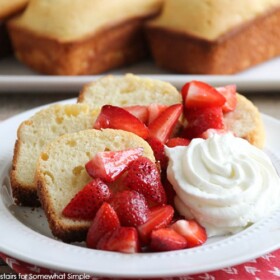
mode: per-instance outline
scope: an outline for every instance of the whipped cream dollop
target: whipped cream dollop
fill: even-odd
[[[193,139],[189,146],[178,146],[174,148],[166,148],[165,150],[169,160],[167,175],[176,192],[175,205],[180,214],[188,218],[195,218],[200,224],[206,228],[208,236],[220,235],[237,232],[268,215],[280,206],[280,179],[269,157],[261,150],[252,145],[246,140],[234,136],[230,133],[221,135],[215,134],[206,140],[202,139]]]

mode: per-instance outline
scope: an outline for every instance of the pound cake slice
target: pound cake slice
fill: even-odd
[[[7,18],[14,14],[19,12],[20,11],[27,5],[28,1],[29,0],[0,0],[0,20],[6,19]]]
[[[95,74],[138,61],[147,55],[147,47],[144,38],[143,24],[144,20],[153,16],[158,13],[161,7],[162,0],[102,0],[58,0],[54,1],[42,0],[30,0],[24,13],[8,21],[8,28],[13,46],[18,59],[33,69],[42,73],[56,75],[74,75]]]
[[[149,44],[156,63],[160,67],[181,73],[204,74],[229,74],[236,73],[277,56],[280,55],[280,38],[279,34],[280,16],[280,2],[276,0],[237,0],[233,1],[229,0],[165,0],[162,13],[157,17],[149,22],[146,27]]]
[[[109,129],[99,130],[92,129],[64,135],[51,142],[42,152],[37,165],[37,175],[38,193],[44,210],[47,216],[50,227],[55,236],[66,242],[79,241],[85,240],[86,234],[91,221],[70,219],[63,216],[62,211],[72,198],[92,179],[86,172],[85,165],[97,152],[110,151],[119,151],[130,148],[143,148],[143,155],[153,161],[155,161],[152,150],[146,141],[134,134],[126,131]]]
[[[17,139],[14,150],[14,154],[12,168],[10,175],[11,181],[11,185],[14,199],[17,204],[28,206],[39,206],[40,204],[37,194],[37,188],[35,178],[36,163],[41,151],[45,146],[48,143],[57,137],[70,132],[74,132],[86,129],[92,128],[94,122],[97,116],[98,112],[94,110],[90,110],[86,104],[69,104],[65,105],[53,105],[40,111],[30,118],[21,124],[17,132]]]
[[[107,76],[84,86],[79,95],[78,100],[79,103],[87,103],[90,107],[99,108],[105,105],[113,105],[122,107],[126,106],[155,104],[170,105],[180,103],[182,103],[182,99],[181,95],[175,87],[169,83],[163,81],[151,79],[130,74],[127,74],[123,76]]]

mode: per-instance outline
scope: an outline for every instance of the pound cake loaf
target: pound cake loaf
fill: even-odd
[[[0,0],[0,21],[7,18],[20,11],[27,5],[28,1],[29,0]]]
[[[52,140],[66,133],[79,131],[92,128],[94,122],[97,116],[97,112],[89,109],[89,107],[85,104],[69,104],[67,105],[53,105],[39,112],[29,119],[23,122],[20,126],[17,133],[17,139],[14,150],[14,154],[12,168],[10,175],[11,181],[11,185],[14,199],[16,203],[25,206],[39,206],[40,204],[37,194],[37,188],[35,178],[35,173],[37,161],[42,149]]]
[[[99,130],[92,129],[75,133],[67,134],[58,138],[49,144],[42,152],[38,162],[37,171],[38,193],[44,210],[47,216],[50,227],[55,236],[66,242],[85,240],[86,234],[90,225],[91,221],[83,220],[75,220],[67,218],[62,215],[62,211],[72,198],[92,179],[86,172],[85,165],[97,152],[110,151],[118,151],[130,148],[135,148],[142,147],[144,156],[154,161],[153,151],[146,141],[134,134],[126,131],[109,129]]]
[[[163,68],[180,73],[205,74],[229,74],[236,73],[277,56],[280,55],[280,38],[279,34],[280,18],[280,0],[237,0],[233,1],[229,0],[165,0],[162,13],[157,17],[147,23],[146,28],[148,39],[152,53],[157,65]]]
[[[64,75],[73,75],[94,74],[135,62],[145,57],[147,52],[143,29],[143,21],[159,12],[162,0],[136,0],[132,1],[126,0],[59,0],[55,1],[41,0],[31,0],[23,14],[19,15],[8,22],[8,28],[16,56],[23,62],[35,70],[45,74]]]
[[[127,74],[123,76],[107,76],[84,86],[79,95],[78,102],[83,103],[87,103],[90,107],[99,108],[107,104],[118,106],[123,106],[144,105],[155,104],[170,105],[183,102],[181,95],[176,88],[169,83],[162,81],[141,77],[131,74]]]

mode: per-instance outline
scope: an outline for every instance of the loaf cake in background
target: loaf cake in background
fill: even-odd
[[[155,15],[160,11],[162,0],[80,0],[59,0],[55,1],[41,0],[31,0],[23,13],[8,22],[8,28],[15,53],[18,59],[36,71],[47,74],[60,75],[72,75],[95,74],[135,62],[147,55],[146,43],[144,39],[143,21]]]
[[[152,149],[147,142],[135,134],[121,130],[110,129],[98,130],[91,129],[62,136],[53,141],[43,150],[39,159],[37,168],[38,192],[42,206],[47,216],[50,227],[55,236],[67,242],[85,240],[86,234],[91,222],[86,220],[75,220],[64,217],[62,211],[72,198],[92,179],[88,174],[85,168],[85,164],[98,152],[109,151],[119,151],[131,148],[143,147],[143,156],[148,157],[150,160],[155,161]]]
[[[203,74],[229,74],[236,73],[277,56],[280,55],[280,0],[234,0],[165,0],[161,14],[147,23],[146,30],[148,39],[152,53],[157,65],[163,68],[180,73]]]
[[[4,20],[16,13],[17,13],[23,9],[24,9],[27,4],[29,0],[0,0],[0,21],[3,20]]]

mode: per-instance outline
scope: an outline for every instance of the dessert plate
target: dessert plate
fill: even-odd
[[[132,255],[88,249],[82,243],[66,244],[54,238],[50,231],[44,214],[41,209],[19,207],[13,204],[10,188],[9,174],[17,128],[22,121],[28,118],[41,108],[37,108],[8,119],[0,124],[0,222],[0,252],[22,261],[53,270],[74,273],[87,273],[95,276],[129,278],[145,278],[164,277],[194,274],[218,269],[242,263],[280,248],[280,209],[247,229],[235,235],[214,238],[210,238],[205,245],[195,248],[170,252],[158,253],[141,253]],[[280,171],[280,121],[266,115],[262,115],[265,125],[267,138],[265,150],[271,158],[279,174]],[[68,100],[64,103],[72,103],[76,100]]]
[[[253,91],[255,93],[272,90],[278,90],[280,86],[280,57],[263,63],[244,71],[234,75],[187,75],[177,74],[159,69],[153,62],[149,61],[139,63],[105,73],[103,75],[110,74],[118,75],[128,73],[133,73],[139,75],[152,77],[155,79],[164,80],[168,82],[172,82],[176,87],[181,88],[183,84],[190,80],[202,80],[215,86],[220,86],[228,84],[236,84],[240,91]],[[82,76],[50,76],[40,75],[32,71],[24,65],[20,63],[14,58],[5,58],[0,61],[0,93],[24,92],[25,91],[38,93],[40,94],[44,88],[44,92],[78,92],[84,84],[100,78],[100,75]]]

